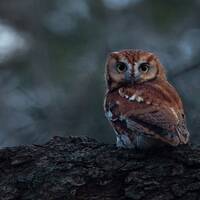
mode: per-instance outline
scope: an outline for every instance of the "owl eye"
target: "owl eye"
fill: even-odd
[[[142,63],[139,67],[139,71],[142,72],[146,73],[147,72],[149,71],[150,67],[151,66],[147,63]]]
[[[121,73],[127,71],[127,65],[125,63],[119,62],[116,64],[116,69],[118,73]]]

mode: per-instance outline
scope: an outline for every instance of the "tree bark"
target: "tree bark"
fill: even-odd
[[[145,199],[152,200],[171,200],[175,199],[188,200],[196,200],[200,199],[200,148],[197,147],[185,146],[174,148],[167,147],[160,149],[156,149],[146,152],[141,152],[129,149],[119,149],[112,145],[103,144],[99,143],[93,139],[82,137],[55,137],[47,143],[43,145],[36,145],[7,148],[0,150],[0,199],[5,200],[71,200],[75,199],[80,200],[115,200],[141,200]]]

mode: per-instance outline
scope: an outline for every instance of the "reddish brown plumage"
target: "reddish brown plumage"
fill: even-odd
[[[165,72],[157,57],[153,54],[145,51],[123,50],[123,51],[111,53],[106,64],[106,74],[107,86],[108,86],[106,94],[104,107],[106,115],[114,129],[117,135],[117,140],[118,146],[144,148],[161,141],[172,145],[185,144],[188,142],[189,134],[186,125],[184,112],[181,100],[174,87],[169,84],[166,78]],[[126,71],[120,72],[116,72],[116,66],[119,62],[127,65]],[[148,71],[141,71],[141,65],[146,65],[144,69],[148,68]],[[139,137],[141,141],[137,141]]]

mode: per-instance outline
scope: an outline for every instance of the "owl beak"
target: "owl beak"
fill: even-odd
[[[133,73],[129,73],[131,72],[125,74],[125,76],[126,82],[132,85],[133,85],[137,82],[139,81],[140,77],[139,73],[138,75],[137,75]]]
[[[126,82],[132,85],[134,85],[139,79],[139,77],[135,77],[135,76],[131,74],[132,75],[128,74],[130,75],[127,75],[125,79],[126,79]]]
[[[133,72],[133,74],[135,82],[138,82],[139,81],[141,77],[140,78],[140,74],[138,70],[137,70]]]
[[[128,83],[130,83],[132,79],[132,77],[130,73],[128,72],[126,72],[125,75],[125,81]]]

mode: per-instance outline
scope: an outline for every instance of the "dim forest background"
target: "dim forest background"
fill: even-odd
[[[104,116],[102,107],[105,87],[104,80],[104,65],[107,54],[111,51],[127,48],[142,49],[153,51],[160,57],[161,61],[166,67],[169,79],[176,87],[183,99],[187,115],[188,125],[192,135],[193,143],[200,143],[200,19],[200,0],[171,0],[165,1],[159,0],[51,0],[0,0],[0,146],[8,146],[33,143],[43,143],[55,135],[86,135],[105,142],[114,142],[114,134]]]

